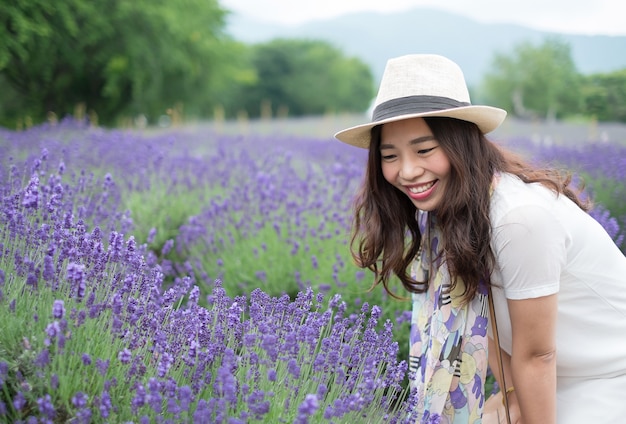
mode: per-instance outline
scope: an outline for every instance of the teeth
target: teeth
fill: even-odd
[[[416,194],[424,192],[429,189],[434,185],[434,182],[433,182],[417,187],[410,187],[409,190],[412,193]]]

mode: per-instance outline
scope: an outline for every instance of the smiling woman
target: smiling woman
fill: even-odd
[[[618,335],[626,333],[626,293],[623,289],[626,259],[606,232],[587,212],[589,204],[578,196],[569,176],[555,170],[534,168],[485,137],[505,120],[505,110],[471,104],[461,68],[439,55],[408,55],[388,60],[370,122],[337,132],[336,139],[369,150],[366,174],[355,206],[352,245],[356,263],[373,271],[387,292],[390,276],[396,275],[413,298],[410,343],[411,385],[418,399],[414,422],[456,423],[501,422],[491,411],[502,409],[510,422],[530,424],[617,422],[626,415],[626,407],[621,399],[626,389],[626,345]],[[498,401],[485,401],[485,379],[489,365],[504,391]],[[579,400],[593,392],[595,408]]]

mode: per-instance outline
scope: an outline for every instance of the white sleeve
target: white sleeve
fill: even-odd
[[[569,242],[569,238],[564,228],[548,209],[535,205],[525,205],[514,209],[504,215],[493,231],[493,237],[492,246],[498,267],[502,276],[502,283],[506,297],[510,299],[522,299],[535,298],[550,295],[558,292],[562,270],[566,262],[567,246]]]

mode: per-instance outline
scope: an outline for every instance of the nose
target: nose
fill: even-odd
[[[414,158],[407,158],[403,159],[399,170],[399,176],[402,180],[407,181],[413,181],[424,173],[424,169],[420,161]]]

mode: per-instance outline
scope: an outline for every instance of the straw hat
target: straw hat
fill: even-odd
[[[369,148],[371,128],[381,124],[418,117],[451,117],[475,123],[484,134],[491,132],[505,120],[506,111],[498,108],[471,104],[469,94],[462,71],[457,64],[442,56],[429,54],[413,54],[390,59],[386,65],[375,103],[371,122],[346,129],[334,134],[337,139],[348,144],[363,148]]]

